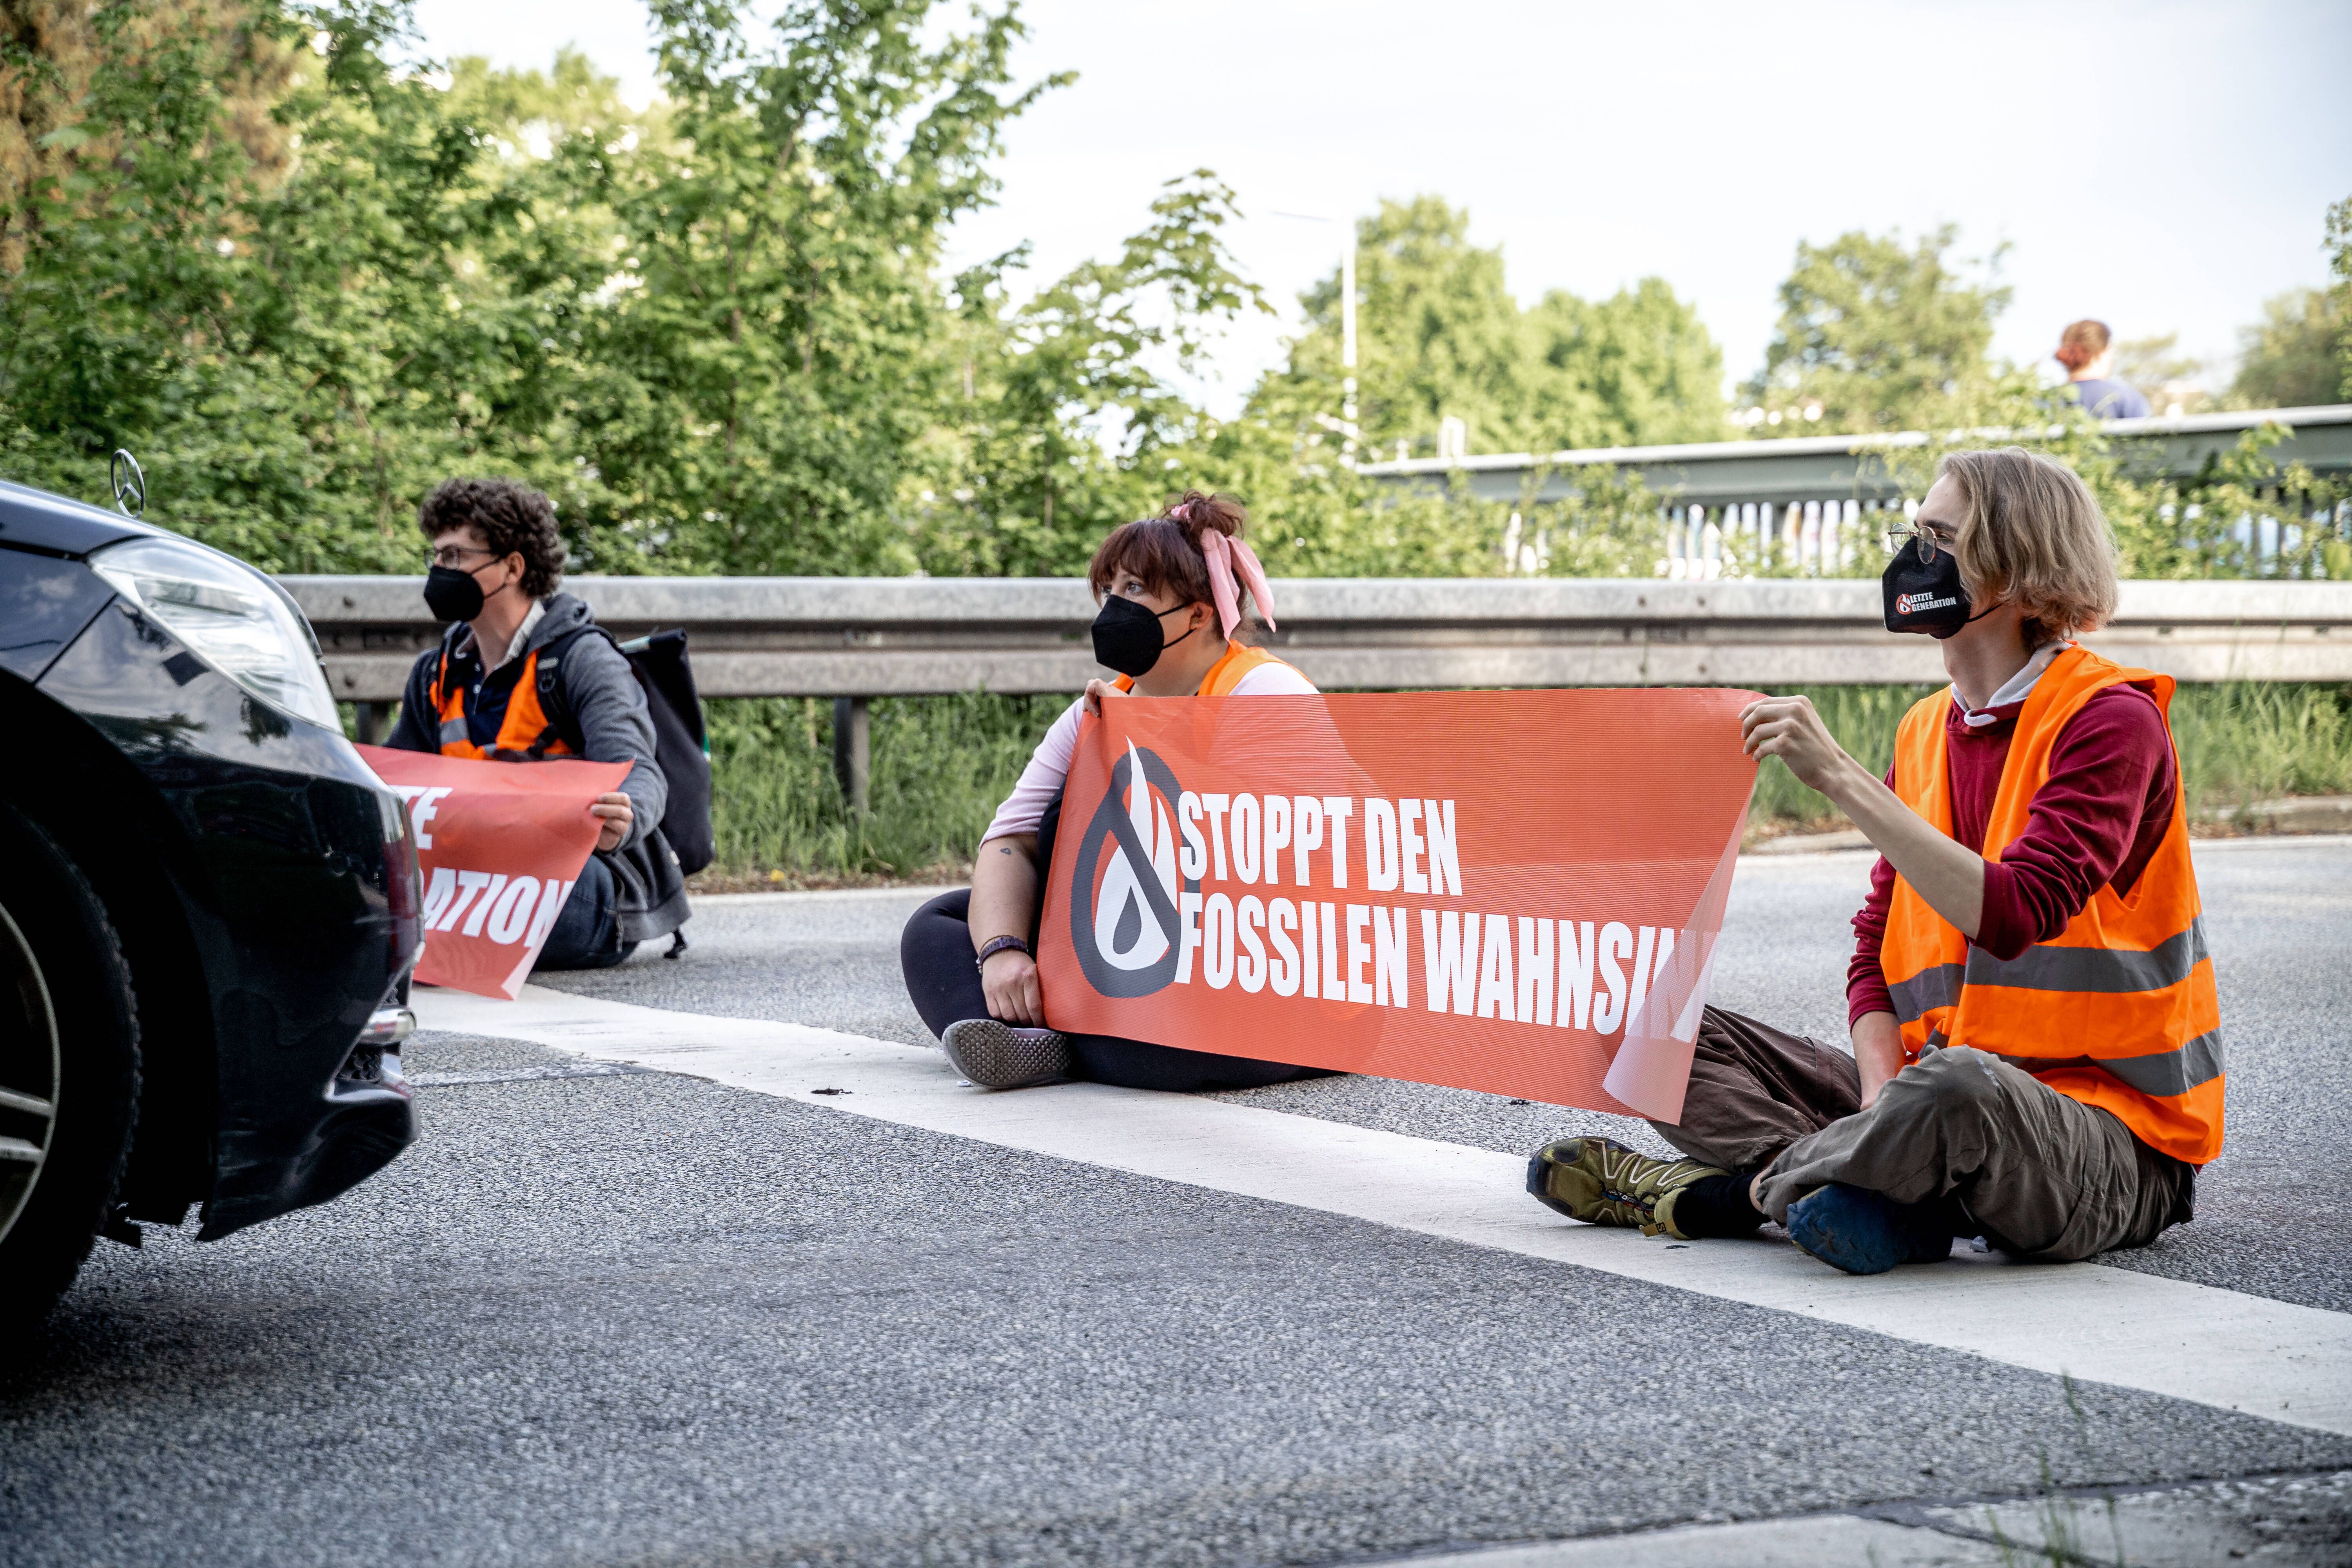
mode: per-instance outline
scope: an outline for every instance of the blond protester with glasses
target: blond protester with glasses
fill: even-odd
[[[1822,1261],[1859,1275],[1947,1258],[1957,1237],[2017,1254],[2066,1261],[2147,1242],[2192,1215],[2195,1173],[2221,1149],[2224,1076],[2218,1007],[2168,714],[2172,679],[2114,664],[2074,640],[2113,614],[2117,592],[2112,533],[2081,479],[2052,460],[2014,448],[1950,454],[1911,524],[1890,531],[1882,599],[1887,630],[1937,638],[1952,684],[1915,706],[1901,725],[1893,766],[1882,779],[1843,751],[1805,698],[1765,698],[1742,713],[1742,743],[1750,756],[1776,756],[1842,809],[1880,850],[1846,982],[1852,1052],[1708,1008],[1680,1122],[1657,1128],[1687,1159],[1654,1161],[1602,1138],[1570,1139],[1545,1148],[1530,1162],[1530,1192],[1573,1218],[1696,1238],[1753,1236],[1769,1220]]]

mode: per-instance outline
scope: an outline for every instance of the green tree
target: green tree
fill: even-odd
[[[20,271],[47,219],[68,221],[103,210],[137,158],[137,145],[113,110],[137,107],[124,100],[127,72],[144,85],[194,87],[199,100],[162,119],[183,131],[192,122],[188,110],[243,155],[246,176],[265,181],[283,174],[291,148],[270,110],[298,65],[297,50],[284,33],[263,26],[236,0],[152,0],[142,5],[94,6],[47,0],[14,0],[0,10],[0,277]],[[192,58],[202,61],[201,79],[192,79],[184,68]]]
[[[2202,370],[2201,361],[2178,353],[2178,332],[2116,342],[2114,345],[2114,377],[2143,392],[2159,413],[2164,411],[2166,386],[2191,382]],[[2204,393],[2187,388],[2182,413],[2196,413],[2209,402]]]
[[[978,15],[971,31],[934,36],[929,1],[795,0],[755,42],[747,11],[725,0],[656,0],[660,70],[673,138],[606,165],[596,193],[619,222],[625,280],[594,322],[593,377],[577,390],[582,447],[605,493],[593,520],[598,560],[687,572],[828,572],[909,569],[917,556],[895,521],[900,488],[953,383],[950,311],[933,276],[945,226],[987,200],[1001,129],[1052,82],[1005,97],[1008,50],[1023,31],[1010,12]]]
[[[933,272],[943,226],[986,198],[998,128],[1034,95],[1001,93],[1015,25],[1008,10],[954,33],[929,26],[930,5],[803,0],[758,31],[726,0],[667,0],[656,7],[667,107],[638,116],[576,55],[543,76],[458,60],[445,78],[390,64],[413,50],[404,0],[282,5],[270,0],[127,0],[16,36],[0,66],[0,462],[12,476],[90,494],[112,445],[132,445],[151,469],[157,517],[273,567],[379,569],[414,564],[407,518],[425,488],[451,470],[517,473],[555,494],[583,563],[617,570],[905,570],[917,557],[896,506],[902,481],[943,419],[959,327]]]
[[[209,532],[245,494],[300,495],[316,476],[279,412],[310,389],[273,372],[254,325],[274,307],[252,284],[275,239],[258,215],[285,165],[272,155],[293,143],[272,108],[278,135],[240,142],[233,86],[272,53],[292,67],[276,74],[281,105],[332,68],[293,55],[290,18],[162,4],[97,7],[82,25],[20,31],[6,64],[19,89],[17,121],[27,129],[50,124],[15,167],[6,226],[12,240],[0,260],[0,450],[11,473],[69,491],[94,492],[110,446],[136,445],[183,526]],[[214,458],[200,475],[175,460],[184,445]]]
[[[574,468],[570,446],[542,417],[558,398],[560,336],[594,258],[562,254],[562,230],[531,237],[531,205],[492,167],[496,140],[455,112],[451,95],[386,61],[404,40],[405,13],[393,6],[248,7],[216,26],[178,27],[188,7],[158,0],[100,8],[79,63],[79,119],[40,138],[71,155],[25,186],[15,264],[0,268],[0,458],[11,475],[84,495],[97,491],[111,446],[131,446],[148,467],[156,519],[277,569],[406,569],[417,553],[406,520],[424,487],[454,467],[495,467],[557,486]]]
[[[1726,433],[1721,353],[1691,305],[1680,300],[1662,279],[1649,278],[1605,300],[1587,302],[1564,290],[1550,291],[1528,315],[1536,352],[1549,373],[1539,384],[1539,400],[1558,400],[1559,413],[1538,416],[1539,450],[1567,447],[1685,443],[1723,439]]]
[[[1694,311],[1656,278],[1596,303],[1558,289],[1524,312],[1507,288],[1502,252],[1470,243],[1467,214],[1432,195],[1390,202],[1357,225],[1360,414],[1364,457],[1434,454],[1443,420],[1464,420],[1469,450],[1496,452],[1715,438],[1723,433],[1720,353]],[[1288,365],[1259,391],[1289,401],[1307,384],[1337,384],[1340,372],[1340,278],[1337,269],[1300,296],[1308,328],[1292,346]],[[1336,416],[1340,403],[1334,395],[1321,412]]]
[[[1081,571],[1102,535],[1119,522],[1152,512],[1180,483],[1186,448],[1206,424],[1162,373],[1197,374],[1213,330],[1244,310],[1265,310],[1258,290],[1238,274],[1219,233],[1237,215],[1231,190],[1202,170],[1167,184],[1152,206],[1152,221],[1108,261],[1085,263],[1017,307],[1008,302],[998,263],[964,277],[957,290],[966,305],[965,358],[971,388],[959,405],[953,459],[919,498],[919,552],[929,571],[1057,574]]]
[[[1742,391],[1767,416],[1753,433],[1774,436],[1874,433],[1951,424],[1953,411],[1981,398],[1994,373],[1987,358],[1996,320],[2011,302],[2011,289],[1994,282],[2001,252],[1998,249],[1973,280],[1948,258],[1958,231],[1948,225],[1906,245],[1899,233],[1876,237],[1855,230],[1822,247],[1801,241],[1791,273],[1780,288],[1780,315],[1762,368]]]
[[[2281,408],[2335,403],[2342,391],[2347,369],[2341,352],[2347,338],[2347,320],[2335,292],[2305,288],[2283,293],[2264,302],[2263,322],[2241,330],[2241,364],[2230,390],[2231,402],[2243,408]]]
[[[1453,416],[1467,423],[1473,450],[1510,450],[1516,447],[1535,400],[1518,306],[1507,289],[1501,250],[1471,244],[1467,215],[1433,196],[1383,202],[1378,214],[1357,224],[1360,426],[1366,447],[1385,455],[1400,438],[1425,455],[1434,449],[1440,420]],[[1328,379],[1339,371],[1339,274],[1337,270],[1301,296],[1311,327],[1292,352],[1293,367]]]
[[[516,474],[554,494],[578,564],[615,571],[1070,573],[1107,529],[1192,484],[1244,495],[1276,570],[1399,574],[1653,570],[1658,501],[1616,476],[1585,471],[1567,500],[1481,502],[1460,487],[1400,496],[1339,461],[1336,278],[1320,289],[1291,365],[1260,385],[1244,419],[1211,421],[1181,391],[1224,321],[1263,304],[1223,249],[1234,196],[1206,171],[1171,183],[1129,242],[1020,300],[1006,281],[1020,251],[946,279],[938,264],[945,226],[987,199],[1003,125],[1059,78],[1014,91],[1005,61],[1019,30],[1011,10],[982,13],[961,33],[934,25],[931,1],[794,0],[770,27],[728,0],[658,0],[662,102],[635,112],[583,58],[562,52],[547,72],[414,67],[405,0],[129,0],[92,9],[27,4],[0,36],[0,473],[100,500],[108,450],[129,445],[148,467],[155,518],[277,570],[414,570],[415,501],[450,472]],[[1712,434],[1718,357],[1690,310],[1654,279],[1598,303],[1558,293],[1523,312],[1505,289],[1499,253],[1468,245],[1465,216],[1424,199],[1365,222],[1374,436],[1429,445],[1443,416],[1470,419],[1479,445],[1588,446]]]
[[[2330,255],[2332,306],[2339,321],[2352,323],[2352,196],[2329,207],[2326,223],[2326,246]],[[2338,354],[2342,374],[2338,386],[2338,397],[2352,402],[2352,331],[2348,331],[2339,339]]]

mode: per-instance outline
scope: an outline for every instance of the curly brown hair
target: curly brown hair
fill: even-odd
[[[501,479],[449,479],[437,485],[420,506],[418,526],[428,541],[469,524],[478,531],[486,546],[499,556],[519,552],[526,563],[520,587],[526,597],[540,598],[552,593],[560,583],[567,553],[557,526],[554,507],[547,496],[515,480]]]

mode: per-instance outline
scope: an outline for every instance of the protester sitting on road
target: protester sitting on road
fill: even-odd
[[[1271,626],[1274,614],[1269,589],[1243,533],[1246,517],[1239,502],[1194,491],[1155,518],[1122,524],[1097,548],[1088,581],[1102,606],[1092,633],[1096,660],[1122,674],[1112,685],[1096,679],[1054,722],[982,839],[971,887],[935,898],[914,915],[902,935],[902,965],[911,1000],[959,1071],[975,1085],[1003,1089],[1067,1076],[1132,1087],[1175,1090],[1255,1087],[1311,1074],[1315,1069],[1101,1036],[1066,1034],[1046,1026],[1036,960],[1043,870],[1050,866],[1064,789],[1083,714],[1130,691],[1143,697],[1314,695],[1317,689],[1293,667],[1240,638],[1246,603]]]
[[[438,647],[420,655],[412,668],[389,746],[459,757],[522,763],[569,757],[632,763],[619,791],[602,795],[590,808],[602,823],[597,844],[549,934],[536,968],[592,969],[618,964],[639,942],[674,932],[689,916],[683,874],[660,830],[668,784],[656,759],[656,732],[646,695],[626,660],[580,599],[556,591],[565,556],[551,500],[540,492],[505,479],[447,479],[436,488],[419,510],[419,528],[432,544],[425,598],[436,617],[451,622]]]
[[[2112,376],[2114,359],[2109,329],[2104,322],[2087,319],[2067,325],[2053,357],[2069,371],[2069,395],[2092,415],[2102,419],[2147,417],[2151,406],[2139,390]]]
[[[1813,1256],[1856,1274],[1947,1257],[1956,1235],[2014,1253],[2065,1261],[2147,1242],[2191,1215],[2195,1171],[2221,1152],[2224,1086],[2218,1007],[2168,716],[2171,679],[2113,663],[2071,639],[2105,621],[2117,600],[2112,535],[2083,482],[2061,465],[2016,448],[1951,454],[1909,528],[1896,529],[1884,588],[1887,626],[1938,637],[1952,685],[1911,708],[1884,783],[1838,746],[1805,698],[1764,699],[1742,711],[1743,743],[1751,756],[1775,756],[1843,810],[1880,851],[1847,983],[1853,1055],[1715,1008],[1706,1009],[1679,1124],[1654,1124],[1689,1160],[1654,1161],[1601,1138],[1566,1140],[1530,1162],[1530,1191],[1572,1217],[1690,1237],[1744,1236],[1773,1219]]]

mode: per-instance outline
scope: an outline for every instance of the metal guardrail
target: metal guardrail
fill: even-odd
[[[1372,463],[1361,471],[1394,484],[1444,485],[1460,477],[1484,500],[1517,500],[1530,471],[1548,468],[1541,497],[1569,494],[1580,467],[1630,468],[1664,496],[1662,578],[1639,580],[1286,580],[1276,591],[1282,625],[1269,643],[1326,689],[1669,685],[1883,684],[1938,681],[1943,672],[1933,643],[1884,633],[1875,582],[1836,578],[1718,579],[1727,544],[1780,556],[1803,573],[1823,573],[1854,558],[1876,512],[1903,500],[1876,453],[1928,444],[1924,433],[1877,437],[1829,437]],[[707,697],[805,696],[835,698],[836,765],[846,799],[865,799],[868,698],[984,689],[1006,694],[1074,692],[1097,675],[1087,631],[1096,608],[1082,581],[1061,579],[582,577],[566,583],[622,638],[672,627],[688,631],[698,689]],[[2259,581],[2126,584],[2117,621],[2091,642],[2115,658],[2189,679],[2352,680],[2352,584]],[[416,577],[284,577],[319,634],[335,696],[358,707],[361,735],[373,740],[417,655],[436,640]],[[2352,405],[2105,423],[2107,435],[2140,447],[2139,467],[2190,475],[2254,426],[2276,422],[2294,432],[2273,455],[2328,473],[2352,471]]]
[[[1274,584],[1282,628],[1267,643],[1327,689],[1708,684],[1761,686],[1933,681],[1943,678],[1935,644],[1883,631],[1878,583],[1871,580],[1292,580]],[[986,689],[1004,693],[1074,692],[1103,670],[1091,660],[1088,627],[1097,608],[1083,581],[1058,579],[582,577],[565,582],[621,637],[676,626],[688,631],[698,682],[705,696],[884,696]],[[2110,656],[2189,679],[2352,680],[2352,583],[2126,582],[2116,623],[2088,640]],[[421,597],[422,578],[292,576],[282,579],[317,628],[337,698],[373,704],[397,700],[412,660],[438,636]]]
[[[1876,581],[1504,580],[1282,580],[1274,586],[1281,626],[1266,641],[1327,690],[1614,686],[1928,683],[1944,679],[1935,643],[1884,631]],[[1091,659],[1089,626],[1097,607],[1084,582],[1067,579],[580,577],[565,582],[619,637],[680,626],[688,632],[698,688],[705,697],[803,696],[835,698],[835,766],[845,798],[862,810],[869,773],[866,699],[984,689],[1003,693],[1074,693],[1104,670]],[[2352,680],[2352,583],[2127,582],[2115,625],[2088,640],[2111,657],[2189,680]],[[318,632],[335,696],[358,705],[362,738],[373,739],[418,653],[436,645],[440,630],[424,607],[422,577],[282,577]]]

